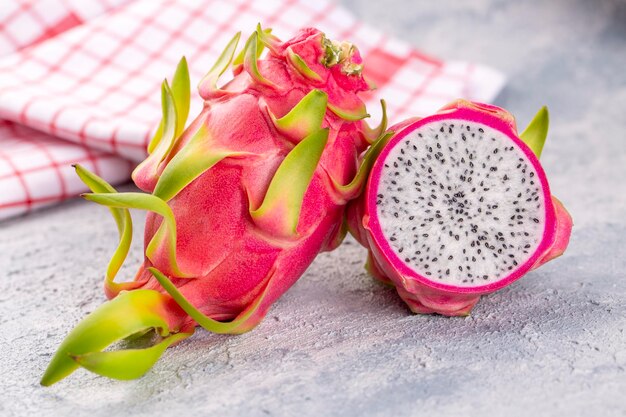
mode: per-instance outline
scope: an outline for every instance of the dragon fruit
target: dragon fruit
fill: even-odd
[[[170,87],[166,80],[162,87],[163,120],[148,147],[149,155],[132,174],[135,184],[145,192],[118,193],[101,179],[78,165],[77,173],[93,191],[84,198],[109,207],[120,231],[120,242],[106,272],[105,291],[110,300],[79,323],[62,343],[43,376],[42,385],[53,384],[81,366],[100,375],[121,379],[139,378],[152,366],[167,347],[191,335],[197,324],[216,333],[242,333],[256,326],[271,306],[303,273],[319,252],[334,249],[347,233],[343,221],[345,204],[361,192],[373,159],[373,151],[362,157],[363,150],[386,130],[384,120],[378,128],[371,128],[361,120],[368,116],[358,93],[370,88],[361,74],[363,64],[357,48],[346,42],[333,42],[316,29],[304,29],[286,43],[258,27],[239,54],[235,54],[240,34],[236,35],[198,86],[205,108],[184,130],[189,107],[189,80],[185,60],[181,61]],[[120,283],[113,281],[129,250],[132,228],[129,209],[148,210],[145,229],[145,260],[133,281]],[[114,342],[155,329],[158,340],[151,348],[139,349],[104,350]],[[234,78],[219,88],[218,79],[232,63]],[[263,59],[260,53],[265,47],[270,51]]]
[[[365,191],[360,198],[350,203],[348,211],[349,228],[357,240],[368,249],[366,269],[375,277],[393,286],[414,313],[437,313],[450,316],[467,315],[482,295],[495,291],[515,281],[529,271],[561,255],[567,247],[572,227],[572,219],[559,200],[551,195],[546,176],[538,160],[547,134],[549,114],[544,106],[523,133],[518,135],[514,117],[499,107],[460,100],[448,105],[432,116],[408,120],[389,129],[392,134],[372,167]]]

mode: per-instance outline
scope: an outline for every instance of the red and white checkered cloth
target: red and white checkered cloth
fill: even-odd
[[[385,97],[393,120],[432,112],[450,100],[461,97],[482,101],[491,101],[505,83],[503,76],[492,69],[464,62],[444,62],[425,55],[357,20],[343,8],[328,0],[309,2],[301,0],[43,0],[13,0],[0,3],[0,220],[66,199],[86,190],[69,165],[79,162],[114,184],[127,180],[134,165],[145,157],[145,147],[160,118],[160,84],[163,78],[171,76],[181,55],[187,56],[193,85],[198,82],[236,31],[251,32],[259,22],[283,39],[289,38],[299,27],[315,26],[333,38],[349,40],[357,45],[365,57],[367,75],[380,87],[366,99],[371,113],[377,113],[379,97]],[[199,96],[193,95],[191,114],[197,113],[202,105]]]

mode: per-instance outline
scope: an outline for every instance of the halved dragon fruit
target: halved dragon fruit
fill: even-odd
[[[196,324],[216,333],[244,333],[258,324],[270,307],[303,273],[320,251],[334,249],[346,235],[343,220],[345,205],[362,191],[372,159],[372,150],[360,161],[361,152],[385,130],[385,123],[372,130],[361,119],[367,116],[358,92],[370,89],[360,72],[363,66],[358,50],[351,43],[330,41],[322,32],[312,28],[300,30],[292,40],[282,42],[259,26],[237,56],[235,52],[240,34],[236,34],[198,88],[205,103],[203,110],[185,130],[185,123],[189,107],[189,81],[185,60],[181,61],[171,86],[165,81],[162,88],[163,120],[148,149],[150,156],[133,172],[133,180],[144,192],[119,193],[95,175],[78,166],[77,173],[93,192],[83,197],[110,208],[120,231],[120,242],[106,272],[105,291],[110,300],[79,323],[60,346],[43,376],[42,385],[53,384],[81,366],[104,376],[121,379],[138,378],[151,367],[167,347],[191,335]],[[128,253],[132,231],[129,209],[148,210],[145,232],[145,261],[133,281],[118,283],[113,280]],[[154,330],[162,339],[151,348],[110,351],[104,349],[120,339]],[[217,80],[233,63],[234,78],[220,87]],[[261,59],[262,48],[270,51]]]
[[[370,250],[366,267],[374,276],[395,286],[399,295],[415,313],[437,313],[451,316],[468,314],[482,294],[490,293],[512,283],[529,271],[562,254],[567,247],[572,227],[572,219],[561,203],[551,195],[546,175],[538,159],[547,134],[548,114],[545,107],[538,113],[524,133],[518,136],[513,116],[504,110],[494,106],[459,100],[443,108],[436,114],[425,118],[409,120],[389,129],[393,134],[372,167],[365,194],[349,206],[348,222],[353,235]]]

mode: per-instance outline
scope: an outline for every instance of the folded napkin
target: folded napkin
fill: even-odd
[[[160,82],[171,76],[181,55],[187,57],[193,86],[199,81],[236,31],[252,32],[258,22],[286,40],[300,27],[315,26],[334,39],[349,40],[358,46],[364,58],[366,74],[379,88],[364,98],[375,125],[380,115],[378,100],[385,97],[392,121],[433,112],[448,101],[461,97],[479,101],[491,101],[503,86],[504,76],[495,70],[467,62],[439,60],[419,52],[406,43],[388,36],[358,20],[345,9],[330,1],[264,0],[21,0],[1,3],[0,8],[0,97],[0,219],[20,214],[73,197],[86,189],[73,172],[72,163],[80,163],[112,183],[127,181],[133,167],[144,158],[146,145],[160,119]],[[195,91],[192,95],[191,116],[198,113],[202,103]]]

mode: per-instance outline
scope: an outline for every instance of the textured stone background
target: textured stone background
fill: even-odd
[[[0,357],[2,361],[0,416],[64,415],[97,417],[133,415],[306,416],[515,415],[626,416],[626,133],[626,5],[624,1],[581,0],[523,1],[481,0],[471,1],[347,0],[343,2],[362,18],[439,56],[480,61],[504,70],[511,80],[497,103],[515,112],[522,127],[542,103],[550,107],[553,125],[542,159],[553,189],[570,210],[576,222],[571,244],[566,255],[480,302],[470,318],[453,318],[411,315],[392,290],[375,283],[361,270],[363,251],[350,240],[334,253],[321,255],[305,276],[276,304],[265,321],[251,333],[235,337],[213,335],[203,331],[166,352],[162,360],[141,381],[115,382],[81,371],[51,388],[42,389],[37,382],[56,346],[79,319],[102,303],[101,278],[117,235],[107,212],[79,201],[0,224]],[[137,265],[137,259],[126,266],[129,275]]]

